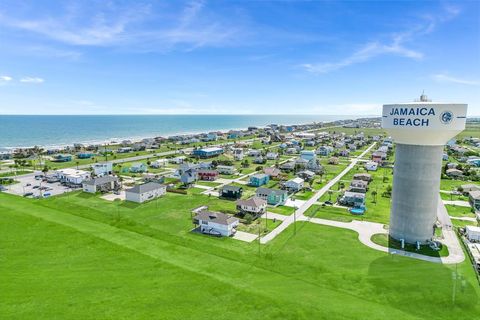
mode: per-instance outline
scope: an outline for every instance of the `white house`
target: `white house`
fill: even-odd
[[[480,227],[474,226],[466,226],[466,235],[469,241],[480,241]]]
[[[246,213],[261,214],[265,212],[266,210],[267,205],[267,201],[258,197],[252,197],[252,198],[245,200],[241,199],[236,202],[237,209],[241,211]]]
[[[286,188],[292,191],[300,191],[304,186],[304,180],[298,177],[290,180],[289,180],[284,184],[285,188]]]
[[[139,185],[125,191],[126,200],[129,201],[140,203],[160,197],[166,193],[166,186],[164,185],[153,182],[150,182],[145,184]]]
[[[72,184],[81,185],[84,180],[87,180],[91,178],[91,173],[83,170],[78,170],[70,168],[65,168],[67,169],[63,169],[57,170],[55,172],[55,176],[62,182],[64,182]]]
[[[153,168],[158,168],[165,167],[168,162],[168,160],[166,159],[158,159],[156,160],[152,162],[151,162],[150,166]]]
[[[235,234],[236,230],[235,228],[239,225],[239,219],[219,212],[200,211],[193,219],[195,224],[199,226],[201,232],[208,234],[224,236],[231,236]]]
[[[236,168],[234,166],[218,165],[216,168],[219,173],[222,174],[234,174],[236,172]]]
[[[278,153],[274,152],[268,152],[266,155],[267,160],[277,160],[279,156]]]
[[[175,164],[182,164],[186,158],[185,156],[177,156],[179,157],[170,158],[169,161],[170,163]]]
[[[102,163],[98,163],[92,164],[91,168],[92,168],[94,173],[96,176],[100,176],[112,174],[113,168],[113,163],[109,162],[106,162]]]
[[[244,156],[244,154],[243,149],[239,148],[235,148],[234,150],[233,148],[233,152],[234,160],[239,161],[243,160]]]
[[[368,171],[376,171],[378,167],[378,163],[374,161],[368,161],[365,165],[365,169]]]

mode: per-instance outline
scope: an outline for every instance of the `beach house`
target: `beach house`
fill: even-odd
[[[197,226],[202,233],[215,235],[220,236],[233,236],[236,232],[236,228],[239,223],[239,219],[220,212],[211,212],[207,210],[199,211],[193,218],[193,223]]]
[[[227,199],[236,200],[241,198],[243,192],[243,188],[238,186],[228,185],[224,185],[219,191],[219,197]]]
[[[202,158],[209,158],[217,156],[223,153],[224,151],[224,149],[220,147],[207,147],[203,148],[200,148],[193,150],[192,154],[197,157]]]
[[[267,201],[263,199],[256,197],[252,197],[252,198],[245,200],[241,199],[236,202],[236,206],[239,211],[244,214],[248,213],[252,214],[256,216],[263,214],[266,210],[267,205]]]
[[[103,176],[83,181],[82,186],[83,191],[88,193],[105,192],[109,192],[120,188],[120,185],[118,177],[112,176]]]
[[[99,176],[107,175],[112,174],[113,170],[113,164],[110,162],[105,162],[101,163],[96,163],[91,165],[94,175]]]
[[[302,178],[296,177],[296,178],[289,180],[288,181],[284,183],[284,187],[288,190],[294,192],[296,192],[302,190],[304,186],[304,181]]]
[[[166,193],[166,186],[164,185],[152,182],[143,184],[134,186],[134,187],[125,191],[125,200],[140,203],[160,197]]]
[[[269,181],[269,176],[265,174],[255,174],[250,177],[249,182],[250,185],[255,187],[259,187],[268,183]]]
[[[217,179],[219,174],[218,171],[214,170],[206,169],[201,169],[197,171],[198,177],[200,180],[207,181],[213,181]]]
[[[288,196],[288,192],[284,190],[265,188],[259,187],[261,188],[257,188],[256,193],[256,197],[260,198],[267,201],[268,204],[273,205],[283,205],[286,201]]]

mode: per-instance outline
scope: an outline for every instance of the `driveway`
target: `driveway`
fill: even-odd
[[[113,193],[109,193],[104,195],[99,198],[101,198],[108,201],[114,201],[115,199],[119,199],[123,201],[124,201],[126,197],[125,192],[124,190],[121,190],[119,195]]]
[[[258,235],[253,234],[245,232],[239,231],[238,230],[232,238],[238,240],[246,242],[253,242],[256,238],[257,240]]]

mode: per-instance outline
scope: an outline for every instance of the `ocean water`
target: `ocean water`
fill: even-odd
[[[249,126],[263,126],[274,123],[279,124],[302,124],[323,121],[330,121],[356,118],[352,116],[304,115],[79,115],[75,116],[67,115],[48,116],[28,115],[0,115],[0,149],[6,149],[18,147],[30,147],[36,145],[46,147],[52,147],[68,145],[75,143],[101,143],[114,140],[131,139],[189,133],[196,133],[220,130],[243,129]]]

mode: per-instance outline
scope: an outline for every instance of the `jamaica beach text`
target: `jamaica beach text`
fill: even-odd
[[[435,112],[433,108],[421,107],[417,107],[415,108],[392,108],[389,114],[391,116],[409,116],[408,118],[397,117],[393,118],[393,125],[400,126],[429,126],[429,119],[425,119],[421,117],[435,115]],[[410,116],[420,116],[417,118],[411,118]]]

